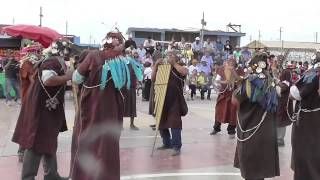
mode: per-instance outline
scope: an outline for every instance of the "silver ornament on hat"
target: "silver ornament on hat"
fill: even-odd
[[[265,74],[261,73],[257,75],[259,76],[258,77],[261,79],[265,79],[266,78]]]
[[[263,61],[259,61],[258,64],[259,67],[263,69],[267,68],[266,67],[266,63]]]
[[[263,69],[261,67],[257,67],[256,70],[257,73],[262,73]]]

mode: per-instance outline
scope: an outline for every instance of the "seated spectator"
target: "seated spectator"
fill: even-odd
[[[201,100],[204,100],[204,96],[205,92],[209,91],[208,92],[208,96],[207,97],[208,101],[210,99],[210,95],[211,91],[210,86],[208,88],[208,78],[205,73],[205,72],[202,71],[199,76],[197,80],[198,86],[200,90],[201,98]]]
[[[148,51],[146,54],[146,56],[143,60],[143,62],[142,60],[143,64],[146,64],[148,61],[152,67],[153,63],[153,60],[151,55]]]
[[[189,84],[189,88],[191,91],[191,100],[194,100],[194,96],[196,95],[197,82],[198,78],[197,75],[197,71],[195,68],[192,72],[191,76],[189,78],[189,82],[188,80]]]
[[[198,65],[198,61],[195,59],[193,59],[191,64],[188,68],[189,72],[189,75],[193,75],[192,74],[194,70],[198,70],[198,66],[196,65]]]
[[[191,50],[191,45],[189,44],[187,45],[186,45],[184,50],[182,51],[182,55],[187,58],[188,61],[191,61],[194,55],[192,49]]]
[[[201,62],[205,61],[210,68],[213,66],[213,56],[212,58],[210,49],[206,49],[204,52],[204,56],[202,56],[201,61]]]

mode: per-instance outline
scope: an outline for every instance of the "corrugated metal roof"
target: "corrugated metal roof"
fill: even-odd
[[[320,43],[307,42],[303,42],[285,41],[253,41],[247,45],[247,47],[252,48],[265,48],[263,47],[272,48],[276,48],[293,49],[320,49]]]
[[[189,28],[181,29],[173,28],[169,29],[165,28],[151,28],[147,27],[143,28],[137,27],[129,27],[127,31],[127,35],[128,34],[133,31],[140,31],[157,32],[169,31],[180,32],[190,32],[199,33],[200,29],[198,28]],[[215,30],[203,29],[206,31],[204,31],[206,35],[214,35],[218,34],[221,35],[238,36],[243,36],[247,35],[245,33],[237,32],[228,32],[219,30]]]

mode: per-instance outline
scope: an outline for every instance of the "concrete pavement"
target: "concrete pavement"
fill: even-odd
[[[226,125],[222,126],[222,132],[214,136],[208,135],[212,128],[214,113],[214,108],[216,96],[214,94],[211,101],[197,99],[194,101],[188,101],[189,109],[189,114],[183,118],[183,126],[182,137],[183,145],[181,155],[174,157],[170,157],[170,151],[156,151],[153,158],[150,157],[155,132],[148,126],[154,123],[153,117],[148,115],[148,102],[142,102],[140,97],[137,98],[138,117],[135,122],[140,129],[139,131],[133,131],[129,129],[129,119],[125,118],[124,130],[121,137],[120,147],[121,169],[122,179],[135,179],[176,180],[180,179],[189,180],[193,179],[202,180],[238,180],[242,179],[238,170],[232,167],[236,141],[235,139],[229,139],[226,130]],[[0,101],[0,169],[1,179],[8,180],[18,180],[20,176],[21,166],[16,155],[18,146],[10,141],[19,112],[19,106],[7,107],[1,99]],[[66,112],[69,131],[59,134],[58,159],[59,172],[66,177],[69,172],[71,139],[74,113],[72,101],[66,101]],[[281,176],[273,179],[282,180],[292,179],[292,172],[290,169],[290,159],[291,153],[290,138],[291,130],[286,135],[286,146],[279,149],[280,162],[281,166]],[[40,167],[37,179],[42,179],[43,170]],[[157,146],[161,146],[161,139],[158,137]]]

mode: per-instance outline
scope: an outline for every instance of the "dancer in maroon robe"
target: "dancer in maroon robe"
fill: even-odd
[[[320,88],[320,53],[317,51],[316,59],[312,62],[313,68],[307,71],[303,76],[296,84],[297,85],[290,88],[290,95],[293,99],[298,100],[296,104],[296,118],[293,124],[292,129],[292,163],[291,167],[294,172],[294,180],[316,180],[320,179],[320,145],[319,141],[320,137],[320,130],[319,132],[320,124],[320,94],[319,96]]]
[[[66,42],[58,41],[52,44],[51,47],[50,57],[43,60],[38,67],[35,76],[34,81],[29,88],[25,101],[22,105],[20,114],[12,140],[20,145],[22,149],[26,149],[22,170],[22,180],[34,180],[37,175],[40,162],[43,156],[44,164],[44,180],[64,180],[69,178],[61,178],[57,171],[57,161],[56,157],[58,136],[59,132],[66,131],[67,129],[64,108],[64,91],[66,82],[72,78],[72,72],[66,70],[66,65],[64,61],[67,58],[70,51],[69,45]]]
[[[72,179],[77,180],[120,180],[120,174],[119,140],[120,138],[124,109],[124,97],[122,89],[119,82],[125,78],[127,74],[130,77],[128,70],[126,75],[122,74],[124,66],[120,66],[116,67],[114,63],[120,62],[118,58],[126,59],[127,57],[122,57],[123,43],[122,35],[119,33],[108,33],[106,39],[103,51],[91,51],[82,63],[78,67],[73,76],[73,82],[79,84],[83,84],[80,100],[80,116],[78,130],[79,134],[77,140],[77,148],[74,155],[74,164],[71,170],[72,174]],[[122,71],[117,71],[120,67]],[[141,74],[140,81],[142,78],[142,72]],[[131,85],[127,84],[127,88]],[[135,63],[131,61],[129,63]]]
[[[217,74],[218,74],[216,79],[217,83],[221,84],[221,86],[217,101],[215,108],[215,122],[213,127],[213,131],[209,135],[214,135],[221,131],[221,124],[227,123],[228,125],[227,130],[230,137],[230,138],[234,138],[236,126],[236,110],[237,112],[236,106],[231,103],[233,91],[234,91],[236,87],[235,85],[235,81],[238,77],[238,76],[235,70],[235,62],[233,59],[229,59],[227,63],[222,67],[218,69]]]

